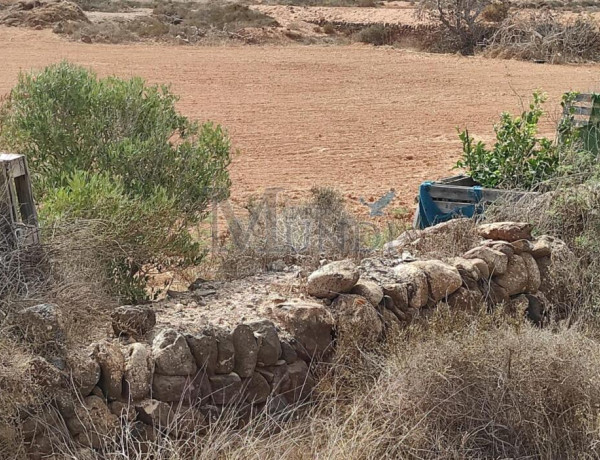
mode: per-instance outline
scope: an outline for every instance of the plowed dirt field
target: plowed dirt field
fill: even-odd
[[[366,46],[264,46],[191,47],[140,44],[132,45],[91,45],[69,42],[47,31],[0,28],[0,96],[6,94],[16,82],[19,71],[34,69],[65,59],[93,68],[101,75],[142,76],[151,82],[168,82],[181,97],[179,107],[186,115],[203,120],[213,120],[227,127],[239,152],[232,163],[233,199],[239,203],[252,193],[259,193],[267,187],[282,187],[293,197],[300,197],[313,185],[331,185],[340,189],[361,209],[358,198],[377,198],[391,188],[397,189],[398,197],[391,207],[411,206],[419,182],[449,175],[461,151],[455,127],[468,127],[473,134],[489,139],[493,133],[492,126],[501,110],[517,111],[534,89],[540,88],[552,95],[548,105],[552,115],[543,129],[551,134],[559,112],[559,95],[566,90],[598,90],[600,85],[600,66],[561,66],[422,53]]]

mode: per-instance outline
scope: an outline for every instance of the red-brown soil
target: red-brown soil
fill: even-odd
[[[558,117],[560,93],[569,90],[598,90],[600,66],[557,66],[491,59],[419,53],[382,47],[361,46],[244,46],[198,47],[141,44],[129,45],[90,45],[66,41],[48,31],[36,31],[2,27],[0,33],[0,96],[6,94],[16,82],[19,71],[34,69],[65,59],[93,68],[101,75],[115,74],[126,77],[140,75],[152,83],[168,82],[181,97],[179,107],[186,115],[203,120],[213,120],[227,127],[239,152],[232,163],[233,199],[238,202],[269,187],[282,187],[293,197],[301,197],[312,185],[332,185],[342,190],[360,208],[358,197],[377,198],[391,188],[396,188],[399,197],[392,206],[411,206],[420,181],[448,176],[461,152],[455,127],[468,127],[473,134],[488,138],[493,134],[492,126],[501,110],[517,111],[536,87],[552,95],[548,105],[554,123]],[[551,121],[544,127],[548,134],[554,129]]]

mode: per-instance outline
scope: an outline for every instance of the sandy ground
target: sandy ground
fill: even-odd
[[[48,32],[0,27],[0,98],[16,83],[19,71],[34,69],[65,59],[93,68],[101,75],[115,74],[126,77],[140,74],[151,82],[171,82],[174,91],[181,95],[180,108],[186,115],[203,120],[213,120],[227,127],[239,152],[232,163],[233,199],[238,202],[269,187],[281,187],[293,197],[302,196],[312,185],[331,185],[339,188],[362,210],[358,197],[377,198],[393,187],[400,196],[390,208],[411,205],[418,186],[422,181],[454,174],[452,168],[461,153],[455,127],[468,127],[473,134],[489,138],[500,110],[519,110],[521,97],[526,98],[535,88],[542,88],[552,96],[549,106],[557,120],[559,95],[566,90],[599,90],[600,66],[557,66],[449,55],[435,55],[367,46],[264,46],[195,47],[150,45],[90,45],[68,42]],[[552,132],[552,124],[546,124],[546,132]]]

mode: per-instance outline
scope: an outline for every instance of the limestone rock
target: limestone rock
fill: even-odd
[[[215,369],[215,373],[220,374],[229,374],[234,370],[235,350],[231,334],[224,330],[219,328],[220,329],[215,329],[215,336],[217,344],[217,361]]]
[[[283,395],[290,404],[306,400],[310,395],[315,386],[315,382],[309,371],[307,364],[303,361],[298,361],[288,366],[288,372],[290,383],[290,389],[286,392]]]
[[[458,290],[449,296],[446,302],[452,309],[470,311],[477,311],[486,302],[482,294],[479,290],[471,290],[461,286]]]
[[[456,257],[449,262],[456,268],[463,279],[468,278],[472,280],[477,281],[482,277],[480,267],[478,263],[475,263],[475,260],[482,260],[480,259],[467,259],[460,257]],[[486,269],[487,271],[487,264]]]
[[[525,292],[528,286],[528,272],[527,265],[524,260],[522,255],[513,255],[509,260],[507,271],[503,274],[495,277],[495,282],[506,290],[509,296],[511,296]]]
[[[240,324],[232,331],[232,339],[234,347],[234,370],[240,377],[245,378],[251,377],[256,366],[259,347],[252,329],[246,324]]]
[[[275,364],[280,359],[282,352],[282,347],[275,325],[270,321],[264,320],[251,323],[249,325],[253,331],[255,336],[258,340],[259,345],[257,363],[262,366],[267,366]]]
[[[429,298],[429,291],[427,277],[425,271],[411,263],[403,263],[393,268],[393,274],[399,282],[408,285],[409,308],[420,308],[426,305]]]
[[[309,295],[320,298],[325,298],[334,299],[338,294],[349,292],[357,282],[359,278],[359,271],[355,264],[349,260],[343,260],[330,263],[318,269],[309,276],[307,282],[307,291]]]
[[[200,394],[200,375],[195,377],[191,376],[172,376],[168,375],[154,374],[152,384],[152,398],[165,402],[182,402],[186,403],[195,401]]]
[[[251,378],[248,379],[244,382],[244,386],[246,394],[246,401],[251,404],[260,404],[266,402],[271,392],[270,386],[266,379],[258,372],[254,372]]]
[[[154,399],[148,399],[136,404],[135,408],[138,415],[138,419],[144,423],[144,424],[158,428],[166,428],[172,425],[172,424],[175,419],[175,413],[168,403]]]
[[[522,239],[523,240],[519,240],[512,242],[512,245],[514,249],[514,253],[518,255],[520,255],[523,253],[531,253],[534,249],[534,244],[530,240]]]
[[[173,329],[164,329],[155,337],[152,346],[152,353],[156,368],[156,372],[163,375],[180,376],[192,375],[196,373],[197,368],[195,360],[187,344],[185,337]]]
[[[474,266],[478,271],[480,275],[479,279],[483,279],[485,280],[489,279],[490,275],[490,273],[488,265],[483,259],[476,258],[472,258],[470,259]]]
[[[115,434],[119,425],[119,421],[118,417],[111,413],[103,399],[96,396],[89,396],[83,399],[83,405],[76,405],[75,410],[75,416],[66,420],[66,424],[72,436],[95,434],[102,438]],[[97,447],[98,442],[93,442],[91,447]]]
[[[60,343],[64,340],[64,333],[57,309],[53,304],[39,304],[22,310],[17,314],[16,323],[26,341],[34,343],[43,347],[49,343],[53,344]]]
[[[235,373],[231,373],[229,374],[222,374],[209,377],[212,390],[212,397],[214,404],[223,405],[234,403],[239,399],[241,394],[242,384],[240,377]]]
[[[126,388],[126,394],[133,400],[139,400],[146,397],[150,391],[154,368],[154,364],[151,351],[145,344],[139,343],[133,343],[126,348],[125,353],[125,369],[124,376]]]
[[[427,276],[430,294],[434,302],[436,302],[445,298],[457,290],[462,284],[462,279],[457,269],[450,265],[440,261],[434,260],[429,261],[418,261],[413,263],[416,267],[423,270]]]
[[[305,356],[309,358],[316,357],[321,357],[331,351],[332,339],[334,320],[330,312],[320,304],[303,301],[291,301],[280,304],[274,308],[272,312],[275,319],[280,322],[285,329],[295,338],[300,346],[296,351],[302,351]]]
[[[124,356],[118,344],[112,341],[104,340],[95,345],[94,350],[94,357],[99,364],[101,369],[101,376],[98,384],[105,396],[110,400],[122,398],[122,383],[124,374],[125,364]]]
[[[523,222],[496,222],[492,223],[479,225],[477,229],[479,235],[485,238],[496,240],[502,240],[510,242],[523,239],[530,240],[532,227],[531,224]]]
[[[401,311],[405,311],[410,307],[408,295],[408,285],[401,283],[392,283],[388,284],[383,285],[384,296],[388,297],[392,300],[393,304],[393,308]]]
[[[99,381],[101,372],[100,366],[93,356],[93,350],[88,350],[84,352],[72,352],[68,354],[66,360],[70,375],[70,379],[73,383],[75,387],[80,393],[84,397],[90,394]]]
[[[213,331],[209,328],[207,328],[198,333],[186,335],[186,339],[191,352],[195,359],[198,368],[205,371],[204,372],[209,375],[214,374],[217,366],[218,354],[217,340]]]
[[[355,343],[360,347],[372,347],[380,339],[383,329],[383,325],[374,307],[363,297],[357,295],[347,294],[342,294],[335,299],[331,306],[331,309],[336,319],[336,324],[338,339],[347,343]]]
[[[117,337],[126,336],[138,339],[142,337],[152,329],[156,323],[156,315],[153,309],[147,305],[141,305],[135,306],[131,305],[127,305],[116,308],[111,315],[113,331]]]
[[[544,257],[549,257],[552,252],[552,245],[553,241],[552,241],[551,237],[546,236],[542,236],[533,242],[533,247],[531,251],[531,255],[536,259]]]
[[[496,240],[485,240],[482,242],[482,246],[486,246],[499,251],[506,255],[509,259],[511,256],[515,254],[515,249],[512,244],[506,241]]]
[[[536,261],[532,255],[528,253],[522,253],[521,255],[526,266],[527,271],[528,281],[525,292],[532,294],[538,291],[540,287],[541,283],[541,276],[540,271],[538,265]]]
[[[359,295],[367,299],[373,306],[377,306],[383,298],[383,290],[376,282],[368,280],[363,279],[359,279],[357,283],[352,289],[349,293]]]
[[[475,258],[483,260],[488,266],[489,276],[501,275],[505,273],[508,265],[508,256],[505,254],[493,248],[482,246],[480,246],[472,249],[462,256],[466,259],[475,259]]]

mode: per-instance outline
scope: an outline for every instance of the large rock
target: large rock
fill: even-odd
[[[522,257],[527,269],[528,281],[525,293],[526,292],[532,294],[537,292],[540,287],[541,283],[541,276],[540,271],[538,265],[536,261],[532,255],[528,253],[522,253]]]
[[[180,376],[192,375],[196,373],[197,369],[195,360],[187,344],[185,337],[178,332],[172,329],[164,329],[154,339],[152,346],[152,353],[156,368],[156,372],[163,375]]]
[[[90,447],[98,448],[101,445],[90,435],[97,435],[101,440],[115,434],[119,425],[119,418],[111,413],[103,399],[96,396],[89,396],[83,399],[83,404],[76,405],[75,410],[75,416],[66,420],[66,424],[72,436],[82,435],[86,438],[89,434],[90,440]]]
[[[532,228],[531,224],[522,222],[497,222],[493,223],[479,225],[477,229],[479,235],[485,238],[496,240],[501,240],[511,242],[523,239],[531,240],[531,232]]]
[[[258,372],[254,372],[251,378],[247,379],[244,383],[244,385],[246,396],[246,401],[251,404],[260,404],[266,402],[271,392],[271,387],[263,375]]]
[[[319,298],[327,298],[332,299],[341,293],[347,293],[352,289],[359,279],[359,271],[357,266],[350,260],[343,260],[330,263],[318,269],[309,276],[307,282],[307,290],[308,294]]]
[[[471,290],[461,286],[458,290],[449,296],[446,302],[453,309],[467,311],[476,311],[484,305],[485,299],[480,290]]]
[[[276,394],[283,394],[289,390],[290,388],[289,367],[285,361],[281,360],[276,365],[257,369],[260,374],[266,379],[270,386],[273,393]]]
[[[67,355],[67,365],[70,375],[70,379],[77,390],[84,397],[89,395],[100,380],[101,369],[99,364],[93,356],[93,348],[84,352],[73,352]]]
[[[122,398],[122,385],[125,367],[125,362],[123,354],[120,347],[116,342],[105,340],[94,345],[93,356],[99,364],[101,369],[101,374],[98,386],[99,386],[106,397],[110,400]]]
[[[290,388],[284,395],[287,401],[291,404],[307,399],[310,395],[315,385],[315,381],[310,374],[307,364],[303,361],[298,361],[288,366],[288,372],[290,383]]]
[[[252,328],[246,324],[240,324],[232,331],[232,339],[234,347],[235,356],[234,357],[234,370],[240,377],[245,378],[251,377],[256,366],[259,348],[258,343],[254,335]]]
[[[482,246],[480,246],[472,249],[463,255],[463,258],[468,259],[482,259],[488,266],[488,276],[492,276],[504,274],[506,272],[508,264],[508,256],[502,252],[493,248]]]
[[[416,309],[409,307],[408,290],[407,284],[393,283],[383,285],[384,296],[383,303],[384,308],[392,312],[397,317],[399,321],[407,321],[410,319],[407,313],[408,312]]]
[[[372,305],[377,306],[382,300],[384,295],[383,290],[376,282],[368,280],[360,279],[357,283],[352,289],[349,293],[359,295],[367,299]]]
[[[175,412],[171,407],[171,405],[165,402],[154,399],[147,399],[136,404],[135,408],[138,415],[138,419],[147,425],[160,429],[162,429],[170,427],[175,419]]]
[[[237,402],[241,396],[242,384],[240,377],[235,373],[226,374],[214,375],[209,378],[212,390],[212,397],[214,404],[221,405],[229,404]]]
[[[462,279],[457,269],[449,264],[436,260],[429,261],[419,261],[413,262],[414,265],[424,271],[427,276],[429,287],[430,295],[434,302],[436,302],[445,298],[457,290],[462,284]]]
[[[194,378],[193,376],[172,376],[168,375],[154,374],[152,384],[152,398],[166,402],[182,402],[186,404],[195,402],[201,394],[201,382],[202,376],[199,375]]]
[[[281,359],[285,360],[289,364],[295,362],[298,358],[298,356],[294,346],[287,340],[283,340],[280,342],[281,346]]]
[[[303,301],[290,301],[276,306],[272,311],[275,320],[279,321],[282,325],[297,341],[300,346],[296,350],[303,353],[303,358],[321,357],[331,351],[334,320],[330,312],[321,304]]]
[[[64,339],[64,333],[56,306],[49,304],[40,304],[23,309],[17,314],[16,323],[26,341],[33,343],[43,348],[50,346],[54,347],[58,344],[62,343]]]
[[[235,363],[235,350],[232,338],[230,333],[222,329],[215,329],[215,336],[217,344],[217,360],[215,368],[215,373],[220,374],[228,374],[233,371]]]
[[[522,255],[518,255],[514,254],[509,260],[507,271],[503,274],[495,277],[495,282],[506,290],[509,296],[523,293],[527,290],[529,279],[527,265],[524,260]]]
[[[116,308],[111,315],[113,331],[117,337],[124,336],[131,337],[135,339],[141,338],[153,328],[156,323],[156,315],[153,309],[147,305],[139,305],[137,306],[127,305]]]
[[[482,278],[481,268],[480,264],[475,262],[477,260],[481,261],[481,259],[467,259],[460,257],[456,257],[451,259],[450,263],[456,268],[463,279],[468,278],[472,280],[477,281]],[[487,271],[487,266],[483,261],[483,265],[485,265],[485,271]]]
[[[257,363],[262,366],[269,366],[275,364],[280,359],[282,352],[282,346],[275,326],[271,321],[265,320],[250,323],[249,325],[254,332],[259,344]]]
[[[125,369],[124,376],[126,388],[126,393],[131,400],[139,400],[144,398],[149,394],[152,382],[154,367],[151,350],[147,345],[140,343],[133,343],[126,348],[125,353]]]
[[[429,297],[429,292],[427,276],[424,270],[410,263],[403,263],[393,268],[393,273],[398,282],[408,285],[409,308],[421,308],[427,304]]]
[[[202,331],[194,334],[190,334],[186,335],[186,339],[191,352],[195,359],[198,368],[202,370],[207,374],[210,375],[214,374],[217,366],[218,354],[217,340],[213,331],[209,328],[207,328]]]
[[[372,347],[380,339],[383,329],[383,325],[374,307],[363,297],[357,295],[347,294],[342,294],[335,299],[331,306],[331,309],[336,319],[336,326],[338,338],[342,342],[355,344],[361,347]]]
[[[555,240],[553,238],[544,235],[539,238],[533,242],[533,246],[531,251],[531,255],[536,259],[544,257],[549,257],[552,252],[552,246]]]

